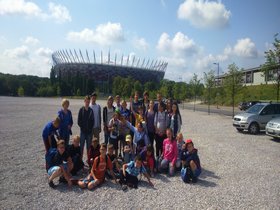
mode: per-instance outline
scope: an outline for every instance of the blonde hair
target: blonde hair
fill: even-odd
[[[73,137],[73,141],[75,141],[75,140],[79,142],[80,142],[80,136],[79,135],[76,135]]]
[[[62,103],[62,107],[66,104],[68,104],[69,107],[70,103],[68,99],[65,98],[63,99],[61,105]]]
[[[58,140],[57,145],[57,147],[61,145],[65,146],[63,145],[65,145],[65,141],[63,140]]]
[[[61,120],[58,116],[54,119],[53,124],[58,125],[60,124]]]

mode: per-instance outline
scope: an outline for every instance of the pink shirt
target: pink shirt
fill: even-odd
[[[177,143],[175,139],[172,143],[167,137],[163,142],[163,158],[167,160],[172,162],[173,166],[176,163],[178,151],[177,147]]]

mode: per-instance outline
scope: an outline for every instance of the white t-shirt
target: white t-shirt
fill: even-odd
[[[101,109],[100,105],[96,104],[92,105],[94,104],[90,104],[90,108],[93,110],[94,116],[94,124],[93,128],[100,128],[101,126],[99,120],[100,119],[101,119],[99,115],[100,113],[99,114],[99,109]]]

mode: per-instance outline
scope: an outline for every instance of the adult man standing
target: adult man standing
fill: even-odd
[[[97,95],[94,91],[91,95],[91,102],[90,107],[93,111],[94,115],[93,134],[93,136],[97,138],[98,140],[98,142],[100,142],[99,139],[100,141],[101,124],[101,109],[100,105],[96,103]]]

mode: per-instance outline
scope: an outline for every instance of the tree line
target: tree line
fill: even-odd
[[[37,76],[17,75],[6,74],[0,73],[0,95],[19,96],[38,96],[42,97],[59,96],[83,96],[95,91],[101,95],[108,96],[109,94],[118,95],[124,98],[129,98],[137,90],[141,95],[145,90],[149,92],[151,98],[156,98],[156,93],[160,92],[164,97],[179,100],[193,100],[191,101],[201,100],[208,104],[234,105],[241,101],[252,100],[279,100],[280,88],[280,41],[277,33],[274,37],[273,48],[265,52],[266,63],[261,66],[264,78],[269,76],[274,85],[265,84],[251,87],[243,85],[243,81],[242,70],[234,63],[230,64],[222,82],[217,79],[213,70],[203,74],[203,78],[199,78],[195,73],[189,83],[183,82],[177,82],[164,79],[159,83],[147,82],[143,84],[131,77],[124,78],[119,76],[113,78],[113,81],[106,81],[100,82],[79,73],[71,74],[70,71],[66,77],[56,76],[52,67],[49,78],[42,78]]]

